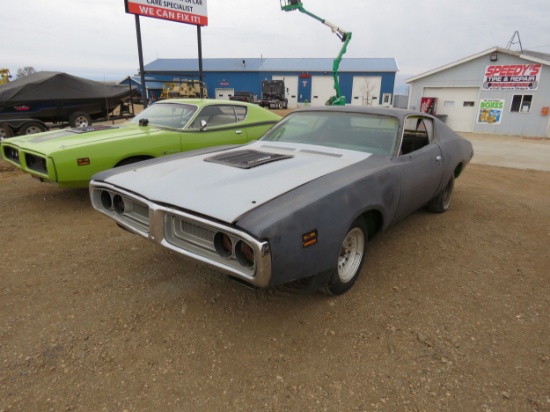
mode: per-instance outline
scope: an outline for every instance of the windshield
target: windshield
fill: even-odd
[[[155,103],[140,113],[129,122],[139,124],[140,119],[147,119],[150,125],[154,125],[175,128],[184,128],[198,108],[192,105],[177,103]]]
[[[288,142],[308,144],[353,150],[365,152],[392,155],[398,138],[399,122],[393,117],[368,114],[343,112],[296,112],[286,117],[267,133],[261,140],[268,141]]]

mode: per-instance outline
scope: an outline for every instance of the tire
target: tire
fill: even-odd
[[[69,119],[69,123],[71,127],[84,127],[91,126],[92,124],[92,120],[90,116],[86,113],[84,112],[75,112],[70,115]]]
[[[428,203],[428,208],[431,212],[438,213],[443,213],[447,211],[451,202],[454,188],[454,174],[448,182],[441,192]]]
[[[39,122],[31,121],[32,122],[25,123],[19,130],[19,135],[25,135],[38,133],[45,132],[46,130],[45,126]]]
[[[7,124],[3,124],[1,125],[0,126],[0,142],[6,139],[13,137],[14,135],[13,129],[8,125]]]
[[[359,275],[365,258],[368,235],[367,226],[362,218],[359,218],[354,221],[342,242],[341,249],[338,258],[337,265],[324,288],[324,292],[331,295],[339,295],[345,293],[353,286]]]

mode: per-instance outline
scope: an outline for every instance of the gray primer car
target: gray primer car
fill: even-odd
[[[179,253],[210,265],[237,279],[258,287],[273,286],[309,277],[311,289],[322,289],[331,294],[341,294],[352,286],[360,273],[368,239],[423,206],[437,213],[446,212],[450,203],[455,181],[473,156],[472,145],[433,116],[411,111],[357,107],[333,107],[327,106],[298,110],[288,115],[258,141],[236,147],[213,148],[179,154],[107,171],[95,175],[90,185],[90,193],[93,206],[125,228]]]

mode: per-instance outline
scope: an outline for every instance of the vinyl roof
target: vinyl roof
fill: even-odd
[[[332,71],[334,59],[330,58],[213,58],[211,59],[203,59],[203,71],[212,72],[263,72],[286,71],[296,72],[321,71]],[[397,72],[399,69],[395,58],[343,58],[339,67],[339,72]],[[145,73],[180,72],[197,72],[199,68],[198,59],[158,59],[144,66]]]

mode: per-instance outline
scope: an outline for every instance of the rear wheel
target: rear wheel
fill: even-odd
[[[70,115],[69,119],[69,123],[71,127],[86,127],[91,125],[92,124],[92,120],[90,116],[86,113],[84,112],[75,112]]]
[[[339,295],[344,293],[352,287],[359,276],[365,256],[368,233],[366,225],[362,218],[358,218],[353,222],[342,243],[339,254],[336,268],[333,272],[324,288],[325,292],[331,295]]]
[[[25,135],[39,133],[46,131],[46,129],[44,125],[38,122],[29,122],[24,124],[19,130],[19,135]]]
[[[428,207],[429,210],[436,213],[443,213],[447,211],[451,202],[454,188],[454,174],[450,179],[447,184],[439,194],[429,202]]]

